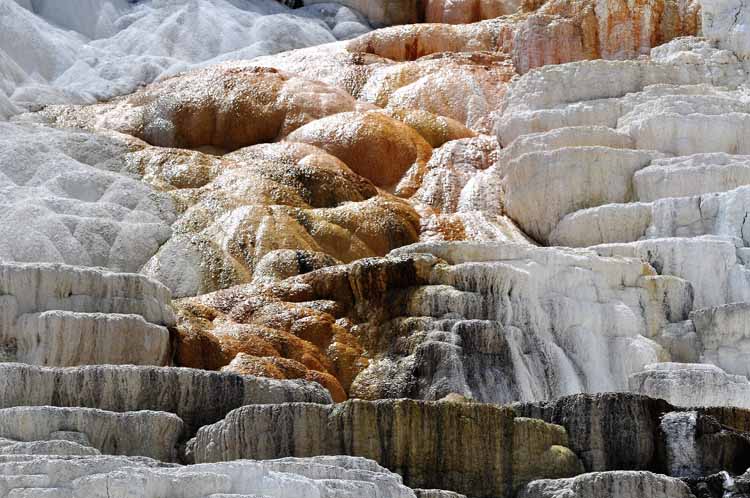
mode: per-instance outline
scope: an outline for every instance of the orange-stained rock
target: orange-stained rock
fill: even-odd
[[[408,111],[426,112],[457,121],[474,131],[492,133],[490,114],[502,105],[506,83],[517,74],[507,54],[489,51],[430,54],[415,61],[395,61],[365,53],[350,53],[339,48],[339,52],[325,51],[318,53],[302,50],[259,59],[256,63],[276,67],[287,71],[310,75],[331,85],[339,86],[361,101],[386,108],[390,111]],[[409,122],[403,121],[419,131],[425,128],[412,116]]]
[[[235,150],[241,147],[279,140],[295,129],[318,118],[341,112],[354,111],[363,107],[343,90],[274,69],[254,67],[241,63],[224,63],[181,74],[149,86],[131,95],[105,103],[86,107],[68,106],[51,106],[44,113],[59,126],[114,130],[140,138],[151,144],[166,147],[196,148],[210,146],[225,150]]]
[[[379,112],[342,113],[315,121],[298,129],[286,138],[291,142],[301,142],[317,146],[346,163],[354,172],[370,180],[377,186],[400,193],[407,191],[411,186],[408,182],[402,185],[402,179],[406,176],[416,176],[430,158],[432,149],[420,134],[412,128]]]
[[[303,365],[293,360],[282,358],[253,356],[239,352],[229,364],[220,370],[240,374],[275,378],[280,379],[303,379],[319,383],[329,391],[334,402],[342,402],[348,399],[347,395],[336,378],[329,374],[313,370],[309,370]]]
[[[524,73],[530,69],[544,65],[588,59],[626,59],[649,54],[650,49],[681,36],[695,35],[699,33],[699,2],[690,0],[683,2],[671,0],[548,0],[542,3],[527,0],[523,9],[534,13],[519,25],[512,49],[514,62],[519,72]]]
[[[482,22],[464,25],[436,24],[416,24],[397,26],[381,29],[368,33],[348,42],[346,46],[348,51],[356,53],[360,52],[374,55],[397,61],[412,61],[431,54],[450,52],[495,51],[499,49],[497,36],[500,31],[496,25],[490,22]]]
[[[317,382],[328,390],[334,402],[338,403],[346,401],[348,397],[346,393],[337,379],[331,375],[313,370],[308,370],[306,373],[305,379],[310,381]]]
[[[425,212],[422,218],[422,230],[421,241],[427,242],[446,241],[496,241],[529,244],[535,244],[509,217],[502,215],[489,213],[481,211],[470,211],[446,214],[429,213]]]
[[[395,257],[363,259],[348,265],[329,266],[280,281],[242,285],[197,297],[176,301],[179,333],[177,339],[178,358],[190,359],[189,353],[195,350],[194,336],[207,337],[224,362],[217,367],[236,372],[282,378],[303,378],[321,383],[337,401],[345,399],[354,381],[368,366],[371,355],[387,350],[392,346],[390,337],[381,333],[377,325],[405,313],[409,290],[428,283],[437,259],[431,256],[422,255],[415,257]]]
[[[519,8],[522,2],[518,0],[426,0],[425,17],[426,22],[431,23],[465,24],[498,17],[515,13]]]
[[[424,110],[405,108],[400,109],[388,109],[382,112],[386,115],[403,123],[417,131],[433,148],[437,148],[450,141],[466,138],[475,137],[476,133],[457,121],[448,117],[440,116]]]
[[[347,47],[350,52],[363,52],[398,61],[416,60],[427,55],[444,52],[498,51],[510,54],[520,73],[541,65],[596,58],[619,59],[636,57],[678,36],[696,35],[699,31],[699,5],[698,1],[655,0],[525,0],[521,13],[465,25],[433,24],[396,26],[371,32],[349,42]],[[454,15],[467,19],[479,20],[485,18],[473,11],[457,9]],[[439,18],[450,13],[441,0],[435,0],[433,16]],[[478,2],[467,0],[461,4],[476,7]]]
[[[217,316],[216,310],[196,303],[187,303],[182,307],[178,308],[178,320],[180,325],[177,329],[178,333],[175,350],[174,359],[177,365],[186,367],[213,370],[217,370],[227,364],[231,359],[224,351],[218,338],[206,330]]]
[[[223,369],[243,373],[281,378],[303,378],[319,382],[330,391],[335,400],[346,400],[346,392],[355,378],[368,364],[364,350],[357,339],[328,312],[344,313],[347,300],[338,307],[327,305],[325,301],[317,303],[297,303],[289,301],[294,292],[278,284],[250,285],[236,287],[197,298],[184,299],[177,302],[178,331],[177,342],[177,365],[202,368]],[[211,353],[212,362],[201,361],[200,354]]]
[[[292,254],[288,253],[280,275],[287,277],[295,268],[301,272],[330,264],[386,254],[392,249],[417,241],[419,237],[419,217],[408,202],[381,191],[367,179],[351,170],[343,161],[313,145],[293,141],[245,147],[220,158],[194,151],[148,147],[129,156],[128,168],[159,189],[169,191],[178,202],[182,215],[172,226],[173,236],[144,267],[143,271],[168,285],[177,297],[195,295],[255,280],[255,268],[262,264],[262,272],[258,278],[276,275],[273,259],[264,259],[268,254],[286,250],[317,255],[311,265],[291,263]],[[405,154],[415,172],[429,160],[431,148],[417,132],[398,121],[381,114],[374,114],[370,120],[386,122],[387,126],[370,129],[377,136],[363,134],[363,145],[385,146],[385,160],[394,160],[400,155],[389,147],[409,143],[413,148]]]

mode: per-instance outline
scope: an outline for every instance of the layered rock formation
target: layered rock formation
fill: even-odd
[[[711,0],[541,0],[314,1],[230,0],[72,2],[74,15],[47,0],[0,0],[0,119],[0,180],[0,354],[0,440],[0,496],[267,497],[570,497],[739,498],[746,494],[750,461],[746,311],[750,296],[748,237],[747,38],[745,5]]]
[[[548,480],[539,480],[528,484],[519,495],[520,498],[551,498],[563,495],[573,496],[582,498],[587,497],[604,496],[614,498],[642,497],[647,498],[694,498],[688,486],[678,479],[654,474],[648,472],[618,471],[586,474],[570,479]]]
[[[86,408],[56,408],[47,406],[37,407],[21,407],[0,409],[0,437],[23,442],[46,441],[66,441],[82,445],[110,455],[144,456],[166,461],[176,460],[177,443],[182,436],[183,428],[182,420],[175,415],[163,412],[149,411],[139,411],[118,413]]]
[[[91,364],[126,364],[165,365],[169,360],[169,327],[174,326],[174,317],[170,305],[170,293],[164,286],[141,275],[117,273],[59,265],[5,264],[0,264],[0,336],[4,361],[17,361],[28,364],[44,366],[71,366]]]
[[[689,407],[694,406],[716,406],[725,405],[749,408],[748,397],[750,390],[750,384],[746,376],[732,375],[728,374],[714,365],[708,364],[690,364],[659,363],[646,366],[646,370],[631,375],[629,382],[629,389],[635,392],[666,400],[673,404]]]
[[[373,402],[352,401],[334,406],[302,404],[247,406],[230,413],[222,422],[202,428],[188,446],[195,462],[211,462],[244,458],[272,459],[289,456],[328,455],[346,454],[373,459],[404,476],[407,485],[419,488],[429,487],[450,489],[478,497],[511,496],[514,490],[533,477],[563,477],[581,472],[581,463],[567,447],[567,436],[564,429],[538,421],[514,417],[511,409],[471,403],[424,403],[402,400]]]
[[[219,420],[234,408],[253,403],[274,403],[295,401],[326,403],[331,399],[319,384],[258,378],[225,373],[202,371],[183,368],[119,366],[104,365],[72,368],[42,368],[19,364],[0,364],[2,387],[0,391],[0,407],[38,406],[87,407],[117,412],[147,410],[174,413],[184,421],[189,431]]]

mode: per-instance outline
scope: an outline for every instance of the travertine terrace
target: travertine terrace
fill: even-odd
[[[750,5],[720,0],[0,0],[0,498],[750,498]]]

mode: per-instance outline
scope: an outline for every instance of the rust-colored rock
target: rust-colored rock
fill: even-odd
[[[498,17],[515,13],[519,9],[521,2],[517,0],[426,0],[425,15],[426,23],[465,24]]]
[[[238,63],[225,63],[179,75],[149,86],[131,95],[106,103],[86,107],[66,106],[49,108],[45,114],[59,125],[100,129],[111,129],[140,138],[153,145],[168,147],[197,148],[204,146],[212,146],[224,150],[235,150],[242,147],[281,139],[295,129],[313,120],[336,113],[356,110],[363,107],[343,90],[271,68],[261,68]]]
[[[290,276],[296,266],[299,272],[342,261],[347,262],[366,257],[381,256],[395,248],[418,240],[419,217],[408,203],[380,190],[367,179],[351,170],[345,163],[321,149],[309,144],[285,142],[247,147],[219,158],[201,153],[151,147],[132,154],[130,169],[158,188],[170,191],[184,213],[173,226],[173,236],[145,266],[144,271],[167,284],[178,297],[199,294],[254,280],[257,266],[263,270],[257,277],[274,275],[278,278]],[[374,114],[373,119],[383,121],[407,135],[413,145],[412,156],[403,156],[414,163],[416,171],[428,160],[432,149],[415,130],[382,114]],[[272,260],[283,250],[302,251],[306,254],[317,254],[315,262],[292,265],[287,254],[287,264]],[[394,160],[393,149],[386,148],[385,160]],[[381,135],[367,135],[377,144]],[[390,141],[388,134],[382,143],[393,145]],[[277,263],[285,267],[280,270],[272,269]],[[373,133],[382,132],[377,126]]]
[[[287,137],[288,141],[306,143],[317,146],[346,163],[353,171],[370,180],[377,186],[404,194],[409,194],[432,153],[432,149],[425,139],[412,128],[379,112],[366,113],[342,113],[315,121],[295,131]]]
[[[369,365],[369,355],[386,347],[380,341],[387,341],[387,337],[379,336],[373,325],[405,311],[405,289],[426,283],[436,259],[431,257],[364,259],[348,265],[328,266],[280,281],[238,286],[198,297],[178,301],[178,361],[193,362],[180,365],[224,369],[235,372],[289,379],[303,378],[317,382],[328,389],[335,401],[345,399],[354,380]],[[210,365],[201,354],[213,359]]]
[[[479,51],[504,52],[510,55],[521,73],[542,65],[597,58],[616,59],[632,58],[647,53],[652,48],[679,36],[694,35],[699,32],[699,6],[697,2],[679,2],[675,0],[640,0],[633,2],[622,0],[552,0],[542,1],[526,0],[521,13],[466,25],[436,24],[397,26],[368,33],[348,43],[348,51],[364,52],[399,61],[416,60],[423,56],[444,52],[472,52]],[[456,16],[477,21],[487,18],[475,10],[481,2],[466,0],[463,4],[474,7],[475,11],[455,9]],[[441,0],[434,0],[433,17],[439,19],[449,14]]]

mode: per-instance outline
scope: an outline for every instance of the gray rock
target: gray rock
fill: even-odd
[[[68,441],[54,440],[48,441],[18,442],[0,447],[0,454],[5,455],[15,455],[19,454],[26,455],[57,455],[61,456],[65,455],[74,456],[88,456],[101,455],[100,451],[94,448]]]
[[[564,397],[554,401],[512,405],[519,416],[536,418],[565,427],[568,432],[570,447],[582,460],[587,471],[630,470],[648,470],[658,468],[659,462],[658,448],[660,416],[673,408],[664,401],[627,393],[608,393],[592,395],[582,394]]]
[[[301,457],[316,455],[354,455],[370,459],[403,476],[407,485],[416,488],[446,489],[476,497],[512,497],[513,488],[534,478],[575,475],[582,470],[579,460],[565,445],[567,440],[563,429],[540,421],[518,420],[508,407],[474,403],[424,402],[409,400],[387,400],[372,402],[353,400],[337,405],[292,404],[247,406],[233,411],[223,421],[201,428],[188,445],[188,456],[196,462],[214,462],[244,458],[271,459],[289,456]],[[515,482],[515,475],[525,478],[523,483]]]
[[[176,448],[183,431],[183,423],[177,416],[169,413],[149,411],[118,413],[89,408],[64,408],[44,406],[7,408],[0,410],[0,436],[23,442],[36,442],[55,439],[61,429],[82,434],[99,453],[130,456],[145,456],[166,461],[174,461],[177,455]],[[64,441],[71,444],[81,445]]]
[[[86,434],[82,432],[72,431],[55,431],[49,434],[49,439],[52,440],[68,441],[76,443],[85,446],[91,446],[91,442]]]
[[[183,420],[188,434],[194,433],[199,427],[221,420],[228,412],[243,405],[299,401],[323,403],[331,403],[330,394],[318,384],[299,380],[278,380],[183,368],[157,367],[116,366],[109,365],[68,368],[48,368],[8,363],[0,365],[0,408],[31,406],[87,407],[116,412],[150,410],[173,413]]]
[[[438,490],[415,489],[414,491],[417,497],[418,498],[465,498],[467,496],[456,493],[450,491]]]
[[[746,408],[750,408],[750,383],[745,375],[731,375],[715,365],[695,363],[656,363],[645,367],[644,371],[632,374],[629,379],[629,387],[630,391],[656,398],[664,399],[676,406],[686,407],[705,406],[732,406]]]

